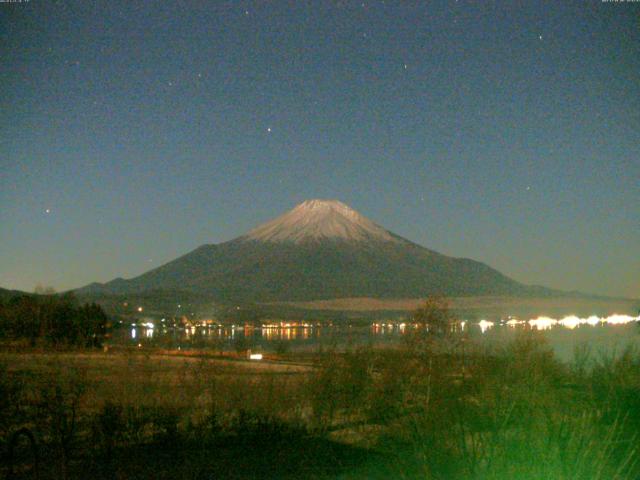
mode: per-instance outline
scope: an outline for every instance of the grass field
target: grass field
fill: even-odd
[[[489,350],[462,337],[437,339],[417,337],[393,349],[375,350],[364,348],[339,353],[330,351],[263,362],[250,362],[231,357],[219,358],[200,351],[188,356],[165,351],[124,350],[101,353],[86,351],[3,351],[0,355],[2,409],[0,413],[0,440],[5,471],[13,464],[14,478],[85,478],[88,470],[93,478],[349,478],[500,479],[504,478],[611,479],[638,478],[637,434],[640,429],[640,355],[630,350],[617,357],[592,357],[587,350],[578,351],[571,366],[558,362],[540,336],[526,331],[511,344]],[[29,445],[28,434],[14,436],[23,427],[34,436],[35,448]],[[13,460],[7,454],[13,444]]]

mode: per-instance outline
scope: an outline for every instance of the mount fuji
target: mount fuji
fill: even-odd
[[[447,256],[418,245],[389,231],[337,200],[307,200],[286,213],[253,229],[244,235],[224,243],[203,245],[185,255],[129,280],[119,278],[103,284],[95,283],[78,290],[79,293],[128,294],[156,291],[178,291],[204,295],[218,302],[239,301],[261,302],[315,300],[356,297],[393,298],[414,298],[434,294],[451,296],[520,295],[540,294],[553,291],[540,287],[526,286],[477,261]]]

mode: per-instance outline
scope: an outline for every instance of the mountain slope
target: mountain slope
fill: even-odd
[[[35,294],[17,290],[12,290],[1,288],[0,289],[0,300],[7,300],[14,297],[25,296],[31,296],[35,295]]]
[[[364,296],[383,298],[417,297],[435,293],[453,296],[482,295],[525,295],[530,289],[482,263],[468,259],[448,257],[415,244],[386,230],[340,202],[335,201],[311,200],[299,205],[289,212],[252,230],[239,238],[217,245],[204,245],[185,255],[162,266],[130,280],[117,279],[104,285],[94,284],[84,288],[82,292],[123,293],[156,290],[181,290],[206,294],[219,301],[251,301],[310,300]]]

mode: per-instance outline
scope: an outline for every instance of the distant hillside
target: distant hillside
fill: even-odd
[[[15,290],[11,290],[0,288],[0,299],[5,300],[13,297],[25,295],[30,295],[28,296],[35,295],[32,293],[25,292],[23,291]]]

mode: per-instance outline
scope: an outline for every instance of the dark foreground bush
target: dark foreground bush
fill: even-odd
[[[36,438],[41,478],[85,478],[88,470],[94,478],[305,478],[538,479],[638,479],[638,439],[640,384],[640,356],[634,351],[567,365],[558,362],[540,336],[527,332],[503,348],[483,349],[463,337],[393,349],[356,349],[345,352],[325,352],[313,368],[303,373],[246,370],[214,362],[167,363],[141,355],[125,357],[96,355],[104,360],[90,372],[73,364],[73,355],[18,368],[8,363],[0,377],[0,392],[11,400],[2,404],[0,438],[4,460],[11,434],[26,427]],[[33,472],[34,457],[24,436],[18,448],[16,471]]]
[[[412,380],[411,391],[423,394],[406,408],[407,414],[396,419],[380,440],[380,447],[397,453],[399,472],[406,477],[461,479],[501,479],[506,478],[529,479],[633,479],[640,473],[638,468],[637,403],[630,400],[640,393],[629,376],[604,393],[589,394],[594,388],[600,390],[595,378],[602,378],[599,365],[592,366],[589,374],[581,377],[572,374],[571,368],[557,361],[550,350],[538,336],[529,331],[502,349],[473,353],[473,358],[461,358],[460,349],[450,352],[449,362],[443,364],[432,358],[428,367],[417,369],[419,377]],[[606,378],[620,378],[629,362],[622,360],[619,365],[610,368]],[[465,373],[455,365],[466,365]]]

